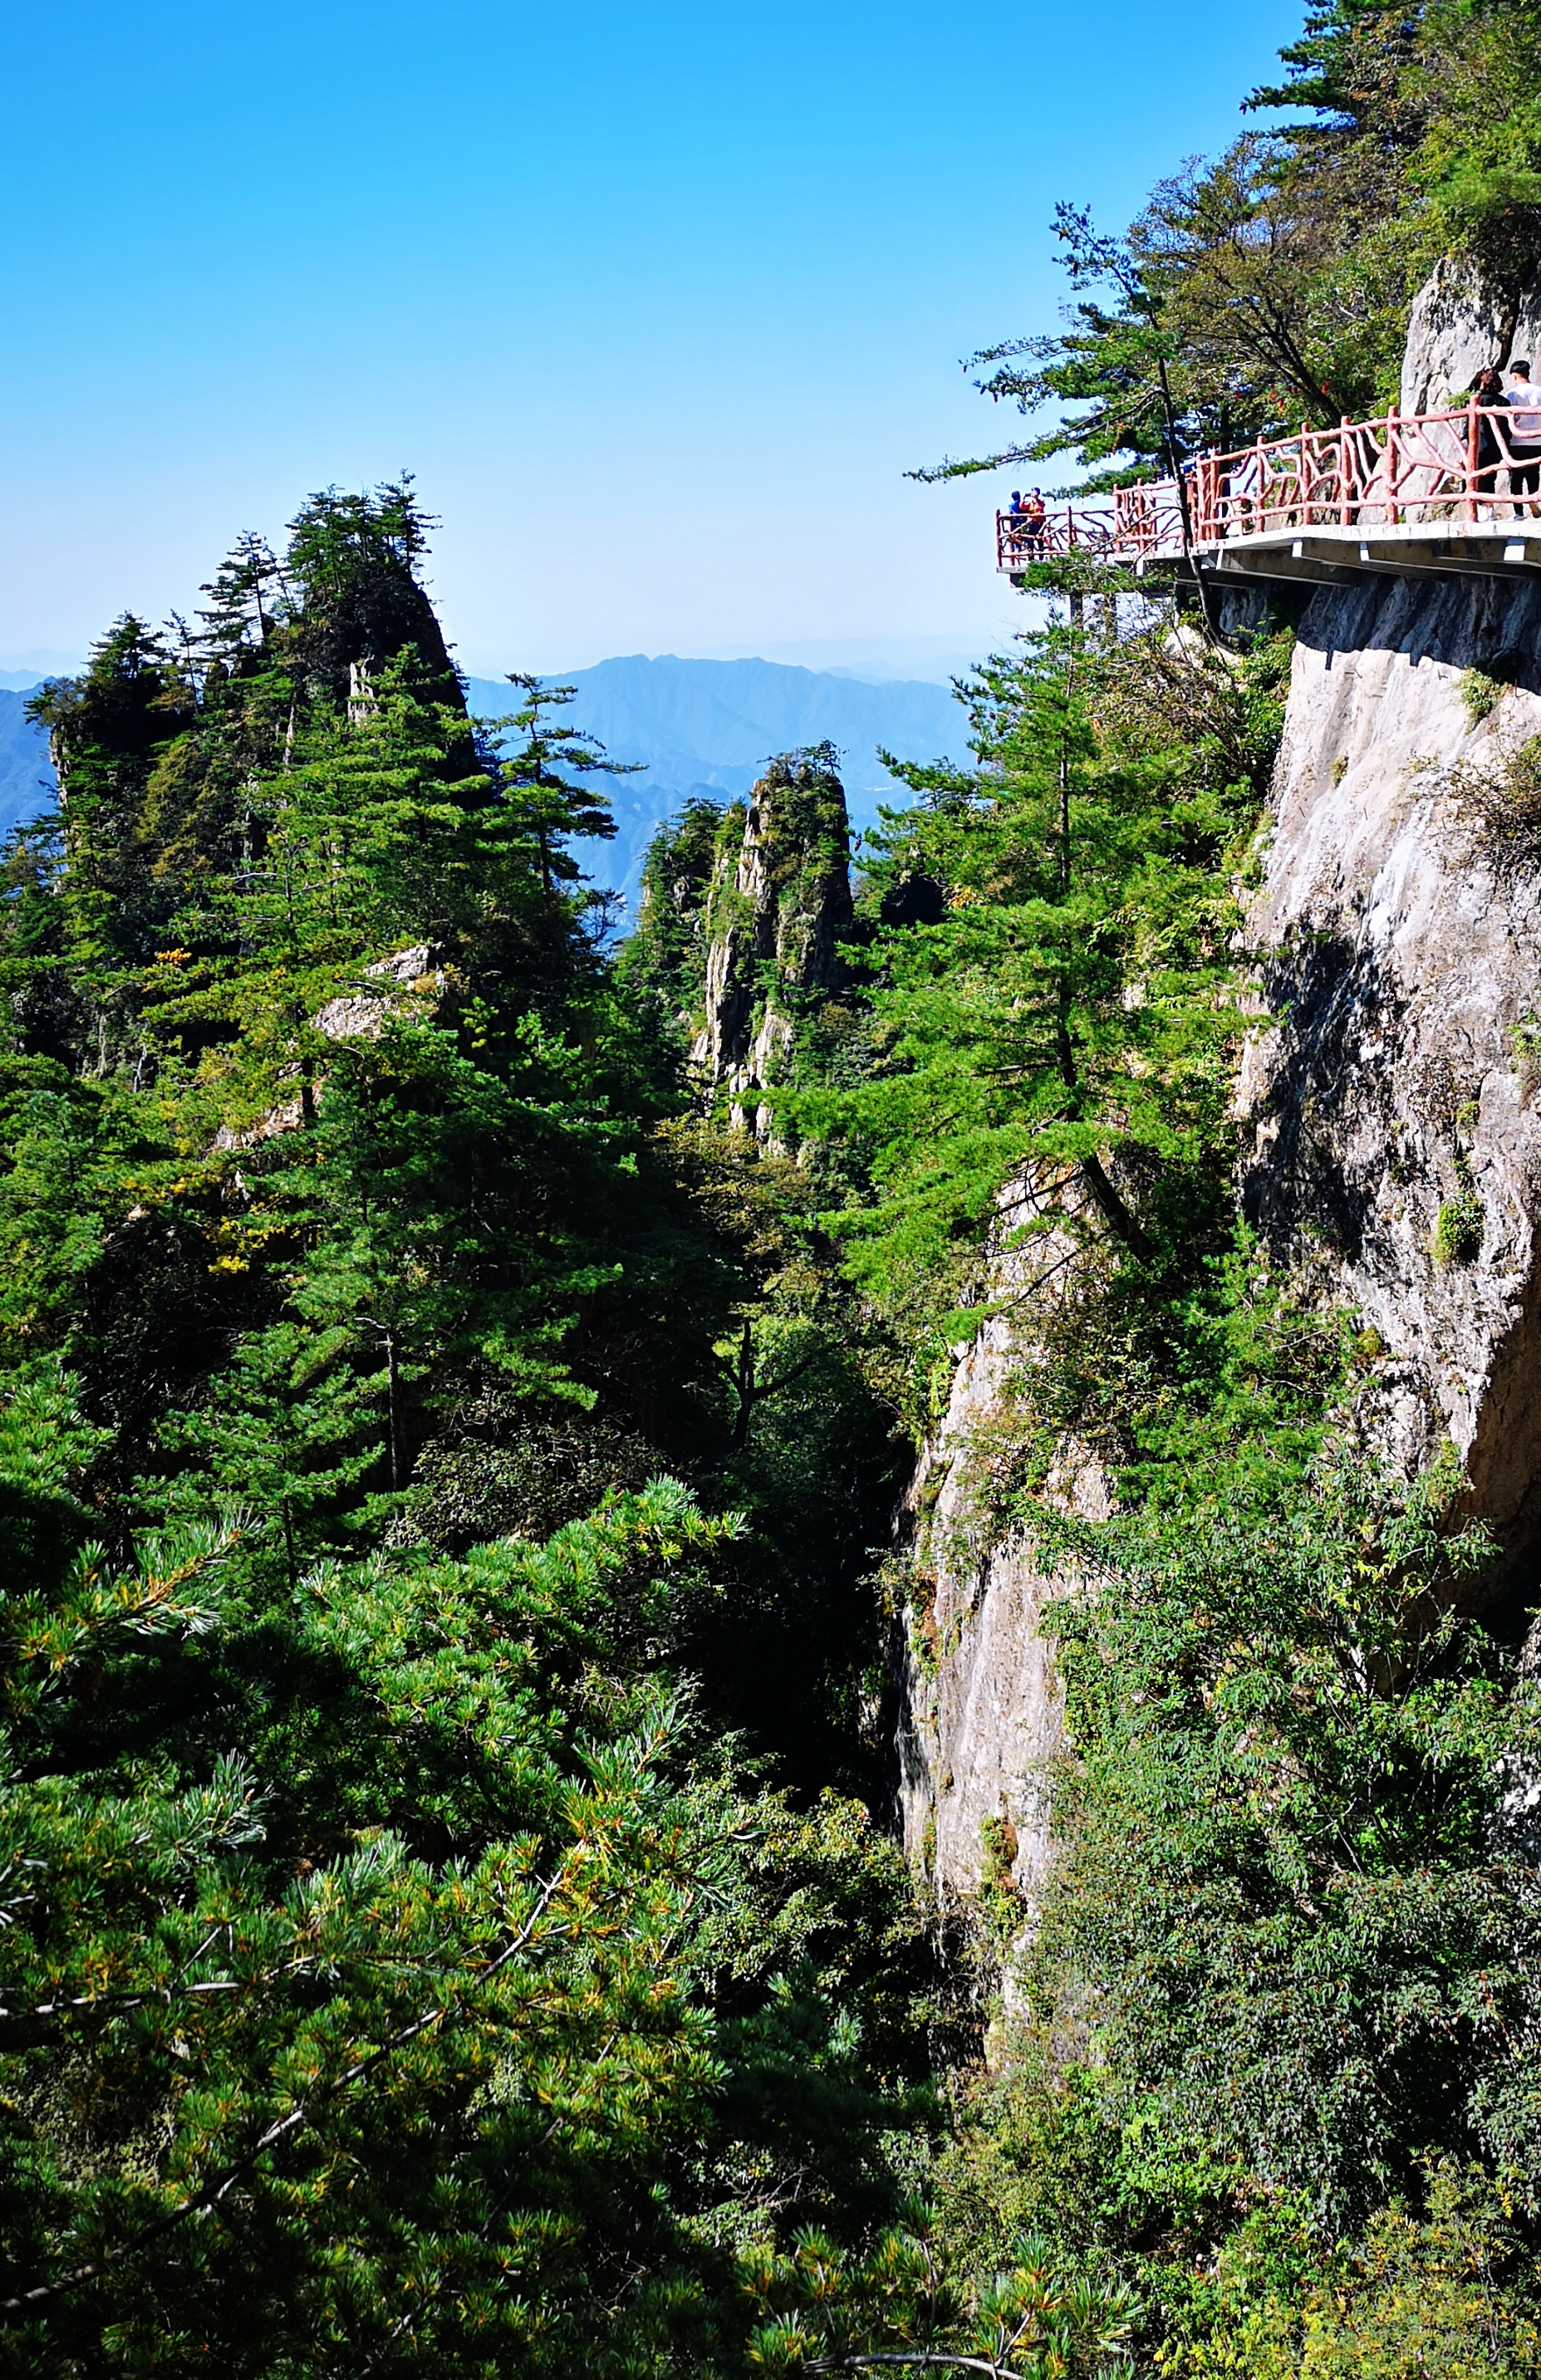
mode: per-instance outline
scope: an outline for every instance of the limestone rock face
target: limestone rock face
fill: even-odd
[[[1541,1000],[1541,872],[1527,836],[1486,828],[1461,778],[1500,779],[1541,725],[1541,589],[1475,577],[1432,581],[1382,579],[1317,593],[1300,624],[1266,873],[1248,924],[1270,1023],[1247,1052],[1239,1098],[1251,1132],[1243,1172],[1245,1208],[1274,1248],[1318,1269],[1325,1291],[1355,1305],[1386,1343],[1389,1442],[1408,1462],[1423,1458],[1448,1431],[1466,1462],[1474,1500],[1522,1557],[1541,1516],[1541,1305],[1534,1219],[1541,1173],[1541,1126],[1533,1109],[1526,1025]]]
[[[445,973],[430,945],[415,945],[369,965],[362,972],[369,982],[379,984],[379,990],[357,989],[324,1004],[314,1019],[316,1028],[329,1039],[378,1038],[385,1021],[394,1014],[405,1014],[435,1003],[444,989]]]
[[[1018,1379],[1035,1357],[1005,1312],[991,1316],[961,1355],[944,1420],[922,1456],[905,1504],[913,1591],[900,1645],[899,1799],[906,1852],[944,1890],[968,1892],[982,1881],[987,1821],[1006,1820],[1012,1881],[1030,1907],[1051,1857],[1047,1767],[1063,1744],[1063,1700],[1042,1617],[1047,1599],[1075,1584],[1065,1572],[1046,1577],[1021,1536],[1002,1531],[991,1503],[996,1465],[1019,1432]],[[1071,1279],[1078,1250],[1062,1231],[1012,1243],[1037,1204],[1034,1184],[1019,1180],[1003,1194],[987,1292],[992,1303],[1010,1298],[1030,1318]],[[1084,1450],[1065,1447],[1047,1491],[1066,1508],[1090,1518],[1107,1517],[1109,1494],[1103,1470]]]
[[[1414,301],[1404,357],[1399,406],[1403,414],[1441,411],[1450,398],[1464,395],[1481,367],[1519,356],[1535,366],[1541,356],[1541,289],[1515,293],[1485,285],[1470,268],[1446,259],[1437,267]]]
[[[431,945],[419,943],[368,965],[356,987],[323,1004],[312,1020],[315,1029],[329,1040],[378,1039],[388,1019],[433,1014],[450,979],[438,953]],[[249,1148],[279,1134],[298,1129],[304,1119],[303,1101],[298,1095],[267,1112],[256,1124],[238,1132],[222,1123],[210,1147],[224,1150]],[[324,1077],[316,1079],[312,1093],[318,1104],[325,1094]]]
[[[1244,1210],[1277,1256],[1300,1266],[1324,1305],[1353,1309],[1375,1333],[1360,1416],[1372,1440],[1412,1473],[1450,1438],[1466,1464],[1472,1508],[1488,1516],[1509,1550],[1508,1588],[1531,1604],[1541,1560],[1541,1273],[1535,1227],[1541,1182],[1541,764],[1535,767],[1535,827],[1497,830],[1474,784],[1502,781],[1541,729],[1541,589],[1481,577],[1365,579],[1315,593],[1301,621],[1263,874],[1246,925],[1264,1017],[1244,1056],[1239,1087]],[[1039,1777],[1062,1738],[1062,1706],[1042,1621],[1046,1597],[1075,1584],[1040,1577],[1027,1550],[989,1524],[990,1469],[1012,1428],[1013,1378],[1034,1360],[1034,1300],[1024,1296],[962,1352],[945,1419],[922,1460],[910,1498],[918,1583],[901,1654],[900,1796],[907,1844],[944,1888],[967,1891],[980,1880],[984,1820],[1009,1816],[1016,1837],[1013,1876],[1028,1904],[1051,1853]],[[1055,1485],[1065,1504],[1093,1515],[1106,1509],[1107,1483],[1093,1462],[1064,1447]],[[1025,1290],[1007,1254],[991,1268],[990,1300]]]
[[[838,988],[842,974],[838,945],[852,923],[848,813],[831,750],[787,755],[772,763],[749,795],[741,841],[723,843],[707,899],[705,1015],[690,1053],[692,1065],[710,1087],[726,1084],[734,1123],[769,1139],[772,1129],[770,1109],[760,1095],[783,1076],[800,1005]]]

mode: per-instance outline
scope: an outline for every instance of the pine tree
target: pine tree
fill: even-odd
[[[1039,1187],[1034,1231],[1096,1224],[1127,1261],[1159,1265],[1167,1229],[1181,1230],[1182,1201],[1167,1209],[1163,1182],[1208,1168],[1226,1098],[1227,1051],[1240,1023],[1229,940],[1234,917],[1230,868],[1253,827],[1271,736],[1250,740],[1248,676],[1195,646],[1158,663],[1185,682],[1191,741],[1173,743],[1118,693],[1150,653],[1151,640],[1100,639],[1074,618],[1029,640],[1025,658],[983,666],[970,687],[977,770],[896,765],[921,797],[912,812],[888,815],[873,864],[874,892],[923,881],[937,894],[937,920],[880,927],[867,953],[876,1052],[870,1073],[849,1086],[783,1095],[807,1129],[866,1150],[871,1188],[841,1216],[855,1272],[891,1305],[953,1337],[952,1299],[970,1285],[982,1233],[1006,1181],[1027,1169]],[[1259,693],[1278,677],[1279,655],[1264,652],[1252,666]]]
[[[499,739],[498,771],[504,805],[532,851],[542,889],[549,899],[578,880],[578,863],[564,846],[574,838],[611,840],[617,830],[603,793],[564,773],[575,771],[579,780],[599,773],[626,773],[636,765],[610,760],[600,745],[574,727],[554,723],[546,714],[559,713],[575,699],[576,688],[548,685],[529,674],[511,674],[509,680],[526,698],[514,713],[485,724]],[[511,729],[524,740],[510,749],[504,732]]]

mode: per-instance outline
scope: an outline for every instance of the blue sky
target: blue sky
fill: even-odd
[[[776,6],[565,0],[565,5],[271,0],[262,9],[34,4],[8,17],[0,183],[8,234],[0,362],[0,667],[76,653],[117,611],[184,609],[239,528],[278,531],[307,490],[413,471],[441,527],[431,568],[437,600],[469,670],[577,667],[612,652],[758,653],[820,663],[979,651],[1009,632],[1018,607],[990,570],[991,480],[918,488],[905,468],[995,443],[1008,424],[970,390],[957,360],[975,346],[1052,322],[1062,296],[1046,225],[1061,196],[1121,226],[1153,179],[1239,129],[1238,101],[1300,28],[1302,0],[1081,6],[1001,0],[776,0]]]

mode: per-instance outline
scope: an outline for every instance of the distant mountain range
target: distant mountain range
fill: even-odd
[[[612,759],[644,763],[646,773],[604,780],[619,829],[614,844],[588,845],[578,854],[597,880],[634,892],[647,845],[659,824],[693,795],[722,800],[746,793],[772,754],[829,740],[838,748],[854,822],[858,829],[874,824],[879,803],[903,804],[906,792],[877,759],[880,745],[906,759],[928,760],[949,752],[963,758],[967,722],[948,687],[904,679],[881,684],[759,660],[720,662],[637,655],[609,660],[564,678],[578,690],[566,718],[603,744]],[[25,718],[27,689],[0,687],[0,833],[38,811],[54,793],[45,740]],[[516,690],[500,681],[470,679],[469,706],[479,717],[499,717],[515,707]]]
[[[966,721],[949,687],[914,680],[877,684],[759,660],[722,662],[639,655],[609,660],[562,679],[578,691],[566,717],[603,743],[610,758],[646,763],[646,773],[610,779],[607,787],[618,830],[613,844],[589,846],[578,854],[595,880],[634,892],[646,850],[658,826],[693,795],[719,800],[746,793],[770,756],[828,740],[838,749],[853,821],[858,830],[876,824],[879,802],[901,806],[908,794],[877,759],[880,745],[904,759],[929,760],[948,751],[964,757]],[[513,689],[495,681],[468,681],[470,708],[480,716],[498,716],[512,707]]]
[[[8,834],[14,826],[52,804],[55,789],[45,735],[26,718],[26,706],[31,689],[0,687],[0,835]]]

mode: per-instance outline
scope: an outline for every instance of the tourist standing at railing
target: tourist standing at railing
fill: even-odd
[[[1472,391],[1479,407],[1475,472],[1471,485],[1476,497],[1496,500],[1497,472],[1508,459],[1506,450],[1492,416],[1495,411],[1508,407],[1499,367],[1488,366],[1478,375]]]
[[[1529,360],[1513,360],[1509,368],[1512,385],[1506,398],[1512,415],[1511,440],[1512,461],[1510,475],[1511,497],[1528,501],[1514,503],[1515,515],[1533,513],[1536,508],[1534,501],[1541,491],[1541,392],[1531,386]]]
[[[1026,535],[1029,552],[1037,552],[1042,549],[1047,514],[1046,504],[1040,491],[1035,488],[1022,508],[1022,527]]]

